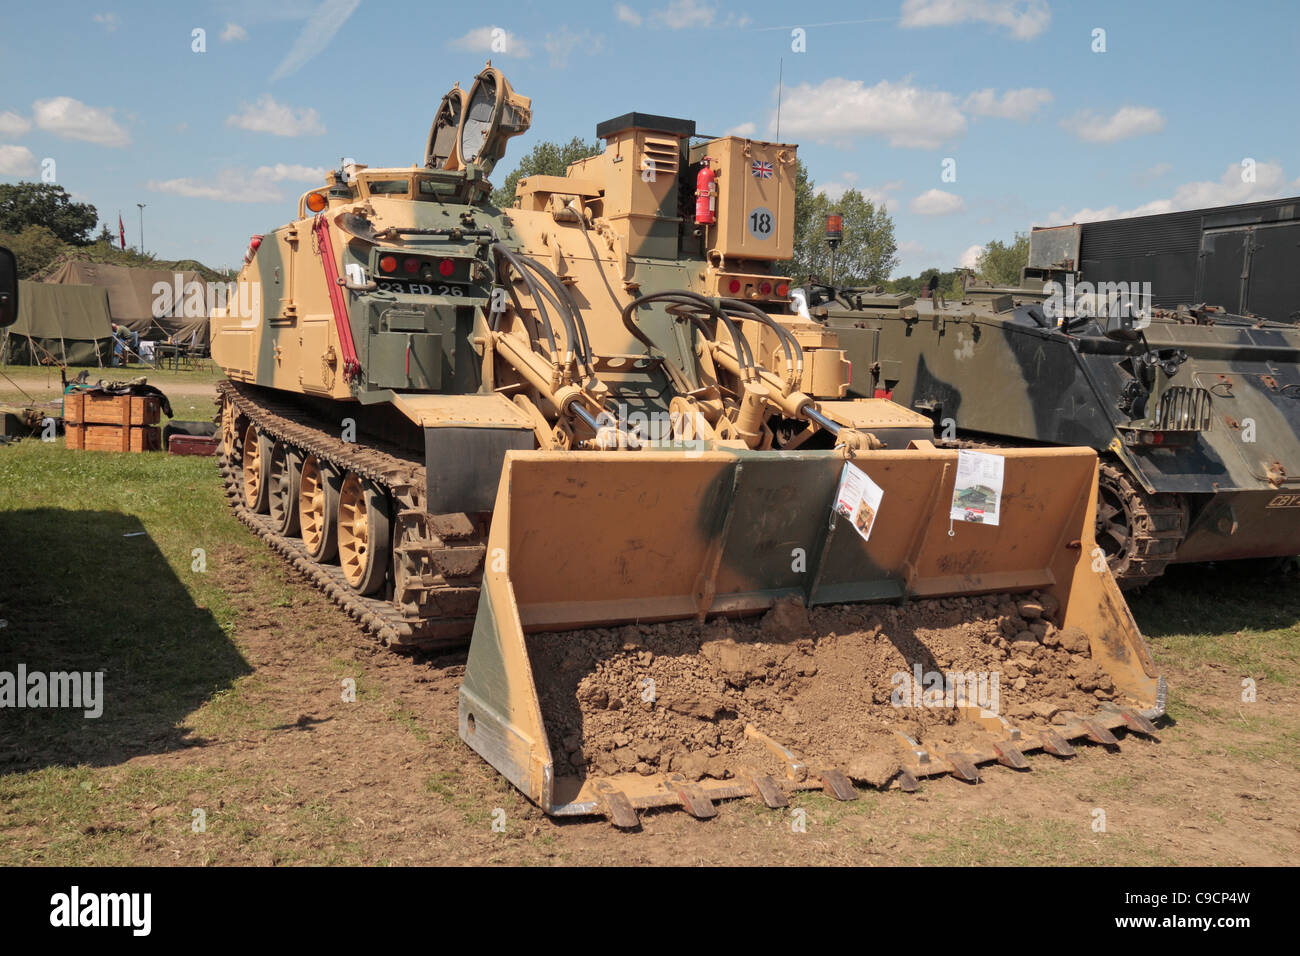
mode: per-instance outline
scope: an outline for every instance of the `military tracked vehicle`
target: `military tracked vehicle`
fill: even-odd
[[[694,142],[691,121],[631,112],[597,126],[605,149],[559,175],[521,178],[514,208],[494,208],[488,178],[510,139],[528,129],[532,106],[489,64],[467,92],[457,86],[442,99],[420,165],[387,169],[351,164],[302,196],[291,222],[251,240],[235,297],[211,316],[213,357],[229,377],[221,386],[221,468],[236,515],[389,646],[450,647],[471,637],[458,717],[462,739],[551,814],[603,814],[625,827],[642,807],[673,805],[707,817],[715,799],[751,794],[779,807],[789,791],[816,786],[847,800],[855,793],[829,751],[797,756],[756,725],[746,739],[768,741],[788,773],[685,778],[671,761],[626,772],[574,771],[584,732],[561,754],[554,733],[579,701],[549,699],[559,685],[535,673],[537,641],[549,634],[561,648],[598,628],[758,614],[790,600],[807,606],[982,594],[1039,595],[1040,635],[1070,632],[1077,657],[1092,655],[1105,704],[1026,732],[984,709],[959,711],[982,736],[959,754],[902,735],[891,780],[952,772],[974,780],[983,761],[1023,766],[1025,749],[1066,754],[1071,739],[1111,740],[1117,727],[1149,732],[1164,703],[1164,688],[1110,572],[1090,560],[1098,459],[1090,449],[1005,450],[1001,523],[952,527],[947,513],[961,454],[933,446],[929,418],[884,399],[846,400],[850,369],[834,332],[790,312],[787,282],[770,270],[792,250],[795,146],[727,137]],[[868,478],[883,496],[844,512],[845,482],[864,488]]]
[[[1030,258],[1019,286],[1005,289],[968,281],[960,301],[883,294],[876,290],[811,288],[813,312],[853,361],[851,395],[887,397],[931,418],[940,437],[1003,444],[1086,445],[1102,456],[1096,538],[1123,588],[1139,587],[1159,576],[1172,563],[1287,557],[1300,552],[1300,336],[1293,324],[1232,314],[1212,305],[1153,307],[1150,283],[1084,283],[1075,271],[1080,243],[1077,226],[1032,233]]]

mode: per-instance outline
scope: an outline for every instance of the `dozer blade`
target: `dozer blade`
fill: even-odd
[[[487,549],[482,593],[459,702],[461,738],[548,813],[555,815],[605,814],[620,828],[634,824],[633,811],[669,805],[706,818],[716,800],[753,795],[778,808],[792,791],[825,788],[844,798],[848,778],[914,790],[918,778],[950,773],[977,780],[979,764],[1022,765],[1025,751],[1061,751],[1059,733],[1081,738],[1141,722],[1123,719],[1122,708],[1149,721],[1163,714],[1164,687],[1120,592],[1093,541],[1098,458],[1088,449],[1010,449],[998,452],[1005,460],[1000,524],[954,524],[948,519],[959,453],[919,441],[906,449],[868,452],[850,461],[884,491],[868,541],[833,510],[846,457],[840,452],[509,452],[505,460]],[[534,641],[546,639],[552,648],[591,646],[591,628],[757,614],[793,597],[815,610],[819,605],[973,595],[1021,594],[1033,590],[1052,606],[1057,628],[1082,630],[1091,658],[1113,685],[1113,709],[1054,729],[1019,728],[978,708],[960,708],[960,721],[976,735],[960,744],[960,766],[902,746],[880,780],[848,766],[836,766],[831,753],[786,750],[768,767],[689,779],[649,764],[573,772],[578,699],[553,700],[561,682],[544,674],[539,687]],[[563,772],[558,774],[547,726],[571,728]],[[629,687],[626,706],[647,714],[661,704]],[[607,729],[630,715],[611,704],[599,716]],[[760,750],[761,726],[745,741]]]

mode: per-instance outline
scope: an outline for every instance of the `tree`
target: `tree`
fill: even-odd
[[[1005,244],[999,240],[990,241],[978,258],[976,264],[979,275],[996,286],[1019,286],[1021,271],[1027,263],[1029,248],[1029,233],[1016,232],[1013,241]]]
[[[39,225],[47,228],[61,241],[77,245],[86,244],[89,240],[89,234],[98,221],[97,211],[92,204],[74,202],[62,186],[46,183],[20,182],[16,184],[0,184],[0,231],[15,234],[20,233],[28,226]]]
[[[830,251],[824,236],[825,216],[836,211],[842,216],[843,238],[835,254],[835,283],[841,285],[870,285],[883,283],[899,262],[892,218],[883,204],[878,206],[856,189],[849,189],[834,203],[823,193],[813,193],[811,180],[803,203],[805,208],[801,210],[798,184],[796,184],[796,227],[794,257],[789,274],[797,278],[812,276],[826,282],[830,271]]]
[[[924,270],[916,277],[906,276],[891,280],[885,286],[890,292],[909,294],[918,299],[922,297],[922,293],[928,289],[932,277],[937,277],[936,289],[946,298],[959,301],[963,294],[960,270],[945,271],[932,267]]]
[[[602,152],[600,144],[588,143],[579,137],[575,137],[566,144],[544,141],[536,144],[530,152],[522,158],[517,166],[506,178],[501,187],[493,190],[492,201],[497,207],[508,207],[514,204],[518,179],[534,175],[564,175],[570,163]]]
[[[65,248],[59,238],[45,225],[29,225],[15,233],[0,232],[0,246],[6,246],[13,252],[17,260],[19,278],[28,278],[54,260]]]

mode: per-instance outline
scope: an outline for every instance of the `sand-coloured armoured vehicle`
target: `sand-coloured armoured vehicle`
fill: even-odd
[[[488,177],[510,138],[527,129],[532,108],[489,63],[467,92],[456,86],[441,102],[419,166],[340,169],[302,197],[294,220],[250,242],[236,297],[211,316],[214,359],[223,367],[221,468],[237,515],[388,645],[445,648],[472,636],[460,699],[460,737],[551,814],[599,813],[626,827],[642,807],[673,804],[705,817],[718,797],[755,795],[778,807],[791,790],[816,786],[846,800],[855,796],[833,747],[797,756],[744,710],[768,694],[759,686],[715,707],[664,685],[671,708],[643,684],[609,695],[573,688],[545,667],[549,648],[568,675],[619,626],[633,629],[596,668],[623,654],[637,667],[675,659],[685,668],[730,667],[730,688],[769,679],[735,662],[763,642],[678,637],[695,647],[674,657],[637,646],[639,630],[855,602],[950,598],[947,616],[974,614],[974,595],[1001,596],[1002,622],[957,656],[969,662],[1035,654],[1074,669],[1074,707],[1028,711],[1024,730],[987,706],[947,709],[972,735],[939,748],[912,734],[887,735],[895,752],[879,783],[950,772],[973,780],[984,761],[1024,767],[1026,749],[1065,755],[1075,739],[1111,741],[1118,727],[1150,733],[1164,690],[1111,574],[1090,559],[1098,459],[1090,449],[1001,450],[1001,522],[953,526],[949,514],[961,453],[933,446],[929,419],[885,399],[845,400],[851,371],[832,331],[790,313],[787,281],[770,271],[792,248],[795,146],[728,137],[695,142],[693,122],[632,112],[597,126],[605,149],[559,175],[521,178],[514,208],[492,206]],[[789,691],[816,678],[813,643],[787,635],[755,665]],[[699,766],[724,735],[778,760],[770,771]],[[899,665],[948,666],[910,637]],[[624,696],[662,720],[637,740]],[[604,750],[591,744],[601,727],[616,729]],[[865,635],[859,653],[889,641]],[[891,695],[857,677],[867,695]]]

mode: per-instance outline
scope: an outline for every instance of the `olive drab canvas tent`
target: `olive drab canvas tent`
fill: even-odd
[[[5,364],[54,364],[88,366],[108,366],[111,360],[113,345],[108,295],[105,289],[91,286],[52,285],[24,280],[20,282],[18,318],[14,325],[0,333],[0,356]]]
[[[206,349],[209,342],[206,296],[207,287],[199,273],[191,270],[179,271],[156,268],[138,268],[70,259],[44,281],[49,284],[93,285],[107,290],[111,320],[138,333],[142,339],[163,340]]]

